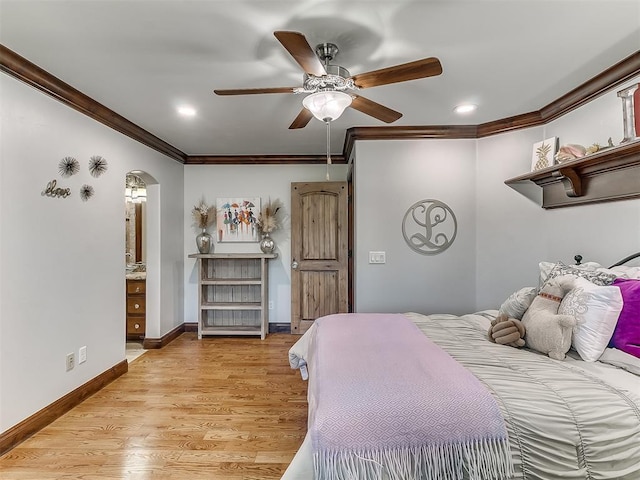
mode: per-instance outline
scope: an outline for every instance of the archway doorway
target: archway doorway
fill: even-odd
[[[125,221],[126,293],[126,315],[125,322],[127,359],[131,360],[144,352],[143,341],[159,330],[159,263],[160,225],[159,227],[160,211],[159,185],[156,179],[147,172],[140,170],[132,170],[125,175]]]

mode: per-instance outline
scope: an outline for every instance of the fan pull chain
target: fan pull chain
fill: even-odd
[[[330,142],[330,121],[326,121],[327,133],[327,154],[326,175],[326,180],[329,181],[330,179],[329,166],[331,165]]]

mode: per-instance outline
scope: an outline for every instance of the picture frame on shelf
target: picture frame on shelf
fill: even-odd
[[[258,197],[227,197],[216,199],[216,206],[217,210],[216,223],[217,243],[240,242],[258,242],[260,238],[257,226],[257,220],[261,207],[261,199]]]
[[[531,171],[535,171],[555,165],[555,156],[558,150],[558,137],[551,137],[540,142],[538,142],[533,145],[531,165]]]

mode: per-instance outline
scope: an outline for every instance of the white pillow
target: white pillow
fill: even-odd
[[[635,279],[640,279],[640,267],[628,266],[617,266],[609,269],[601,268],[597,269],[597,271],[602,271],[615,274],[618,278]]]
[[[525,287],[511,294],[499,308],[499,314],[505,314],[509,317],[521,320],[524,313],[529,307],[537,294],[537,289],[534,287]]]
[[[619,288],[614,286],[598,286],[582,278],[576,278],[574,287],[562,300],[558,313],[565,315],[574,315],[578,321],[573,333],[572,345],[584,361],[597,361],[607,346],[612,336],[623,305],[622,295]]]
[[[613,348],[606,348],[599,360],[601,362],[609,364],[623,369],[640,376],[640,359],[623,351]]]

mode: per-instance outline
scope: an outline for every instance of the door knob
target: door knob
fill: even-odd
[[[295,270],[298,268],[298,262],[294,260],[291,265],[291,268]]]

